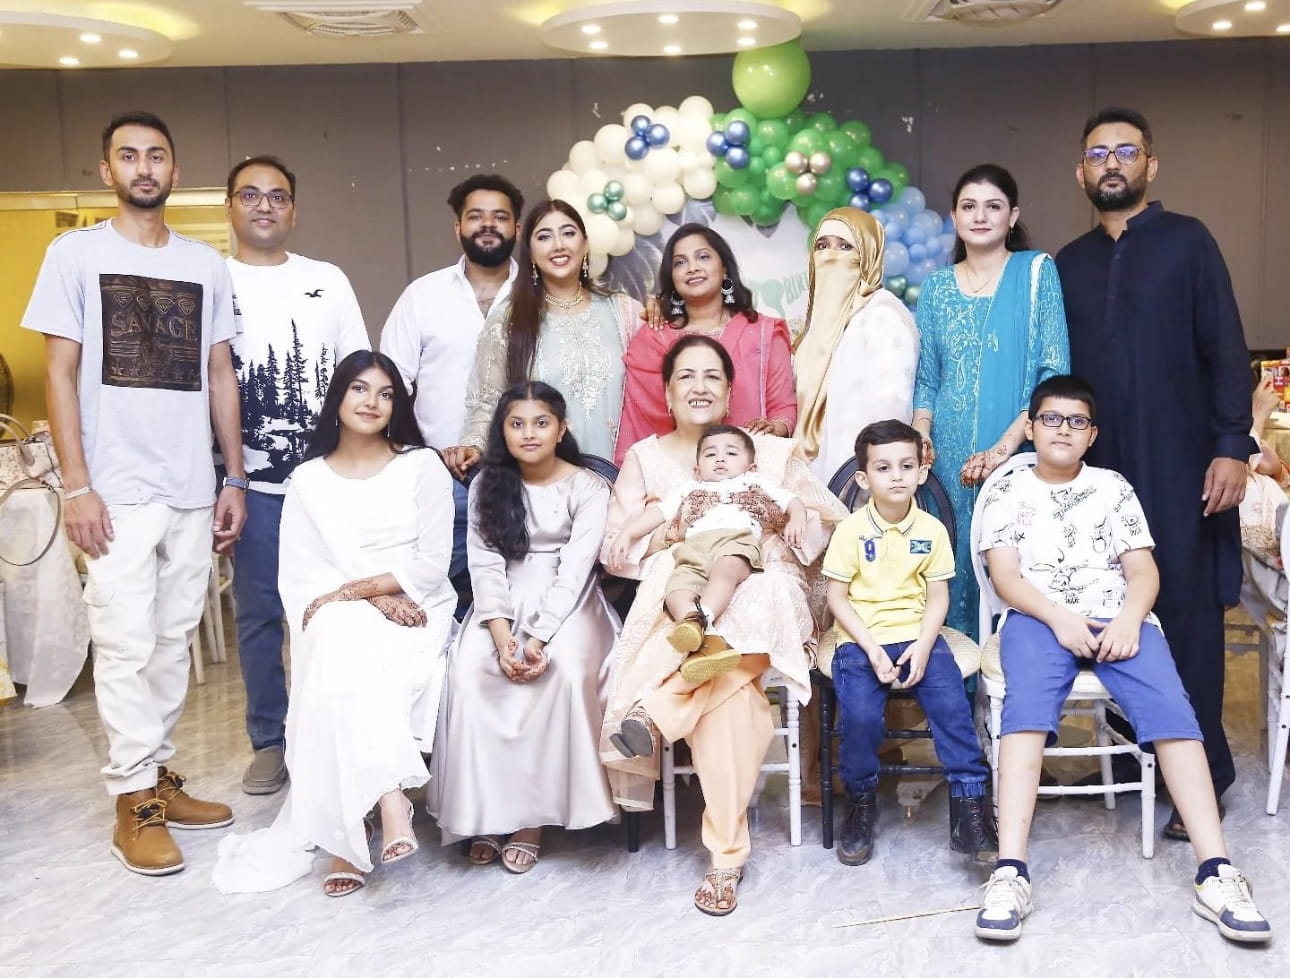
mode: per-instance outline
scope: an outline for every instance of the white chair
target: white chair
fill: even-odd
[[[1246,554],[1243,558],[1245,568],[1240,599],[1241,605],[1252,621],[1252,626],[1235,626],[1239,629],[1255,629],[1254,644],[1259,653],[1261,698],[1264,704],[1267,735],[1267,759],[1269,767],[1269,783],[1265,809],[1269,815],[1277,815],[1290,733],[1290,657],[1287,653],[1287,618],[1290,614],[1290,581],[1285,570],[1279,573]],[[1282,513],[1281,548],[1283,559],[1290,554],[1290,513]],[[1248,649],[1249,641],[1229,640],[1227,646],[1234,651]]]
[[[1064,785],[1040,786],[1039,795],[1046,796],[1104,794],[1106,809],[1114,809],[1116,792],[1140,791],[1142,812],[1141,825],[1143,858],[1152,858],[1154,851],[1155,757],[1109,726],[1107,712],[1125,716],[1092,670],[1081,670],[1063,706],[1062,716],[1089,716],[1094,721],[1095,745],[1086,747],[1045,747],[1044,757],[1098,757],[1103,784],[1084,786]],[[978,703],[987,713],[986,729],[993,779],[993,797],[996,813],[998,805],[999,748],[1003,702],[1006,690],[999,654],[999,636],[995,629],[995,620],[1005,608],[992,586],[980,550],[981,513],[992,486],[1007,473],[1035,466],[1035,453],[1020,453],[994,471],[986,481],[977,499],[971,527],[973,567],[980,589],[980,635],[989,637],[983,644],[978,690]],[[1118,754],[1130,754],[1141,764],[1141,780],[1116,783],[1112,771],[1112,757]]]
[[[201,685],[205,683],[204,658],[205,647],[209,646],[209,655],[211,663],[221,663],[227,660],[226,638],[223,619],[223,596],[228,595],[230,610],[233,606],[233,597],[231,588],[234,571],[231,559],[225,555],[213,554],[205,604],[200,622],[193,634],[191,652],[196,682]]]
[[[775,727],[774,734],[785,738],[786,762],[765,761],[750,806],[756,807],[766,776],[771,773],[788,773],[790,829],[790,844],[796,846],[801,845],[801,774],[799,740],[799,702],[784,678],[776,670],[768,670],[761,679],[763,689],[778,689],[781,724]],[[673,744],[660,737],[662,750],[660,779],[662,784],[665,839],[665,847],[670,850],[676,848],[676,809],[675,786],[676,775],[690,775],[695,772],[692,766],[674,764]]]

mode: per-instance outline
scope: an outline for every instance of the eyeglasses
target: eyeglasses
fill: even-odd
[[[278,210],[285,209],[293,200],[292,195],[286,192],[277,190],[265,192],[249,188],[237,192],[234,196],[247,209],[257,208],[261,200],[267,199],[272,209]]]
[[[1036,419],[1045,427],[1057,429],[1061,427],[1063,423],[1067,423],[1072,430],[1079,431],[1089,429],[1093,422],[1090,417],[1083,415],[1065,415],[1055,412],[1044,412],[1037,415]]]
[[[1099,167],[1104,165],[1113,153],[1119,162],[1126,165],[1134,163],[1145,151],[1144,147],[1134,144],[1120,144],[1112,149],[1105,146],[1096,146],[1085,149],[1082,155],[1083,160],[1092,166]]]

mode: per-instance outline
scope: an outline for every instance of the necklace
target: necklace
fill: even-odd
[[[702,329],[687,325],[685,332],[689,334],[710,337],[718,337],[722,335],[730,320],[723,312],[722,317],[723,321],[717,326],[713,328]]]
[[[1007,257],[1004,262],[990,274],[978,285],[973,285],[969,271],[969,267],[966,261],[962,264],[964,282],[966,286],[965,290],[968,294],[978,296],[987,288],[998,279],[1004,267],[1007,263]]]
[[[544,299],[549,306],[566,311],[571,310],[578,306],[584,297],[584,292],[580,284],[573,298],[566,299],[555,296],[548,292],[544,291]]]

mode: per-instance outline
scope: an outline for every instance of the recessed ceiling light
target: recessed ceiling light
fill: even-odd
[[[1267,5],[1265,0],[1252,0],[1244,4],[1244,11],[1251,13],[1256,13],[1265,12]]]
[[[660,24],[669,26],[677,24],[680,18],[675,14],[663,14],[658,17],[658,21]]]
[[[133,60],[139,58],[139,53],[135,50],[126,48],[118,51],[118,57],[125,60]]]
[[[1283,34],[1290,33],[1290,23],[1281,23],[1276,28],[1276,33]]]
[[[601,33],[601,28],[599,24],[585,24],[581,28],[581,33],[588,35],[595,35]]]
[[[663,47],[663,54],[668,55],[677,55],[682,53],[682,49],[680,45],[674,44],[668,44]]]
[[[60,64],[67,67],[72,67],[79,66],[80,62],[78,58],[71,56],[63,56],[58,59]]]
[[[1232,23],[1230,20],[1222,19],[1213,22],[1212,29],[1216,31],[1225,31],[1231,29]]]
[[[739,47],[749,47],[756,44],[756,39],[751,36],[744,35],[739,37],[736,42]]]
[[[606,50],[609,46],[608,42],[602,39],[600,40],[593,40],[589,45],[590,50],[601,51]]]
[[[90,44],[96,44],[100,43],[102,39],[100,35],[90,32],[80,34],[80,39],[83,43]]]
[[[739,30],[750,31],[757,29],[757,23],[755,20],[748,18],[739,20],[736,26]]]

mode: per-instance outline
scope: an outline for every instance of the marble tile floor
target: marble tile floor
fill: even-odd
[[[0,977],[121,978],[163,973],[224,978],[423,975],[546,978],[761,975],[1006,976],[1283,976],[1290,971],[1290,784],[1279,817],[1262,812],[1266,780],[1257,713],[1257,664],[1253,656],[1232,657],[1227,716],[1241,776],[1228,798],[1226,827],[1236,860],[1253,877],[1260,905],[1279,929],[1281,945],[1256,950],[1229,944],[1190,910],[1193,861],[1189,846],[1161,840],[1153,861],[1140,858],[1137,803],[1127,798],[1111,813],[1099,803],[1066,799],[1039,807],[1030,858],[1038,905],[1017,945],[992,947],[973,937],[971,911],[879,924],[857,924],[874,917],[973,906],[985,874],[947,849],[946,793],[941,787],[907,820],[892,785],[885,785],[875,858],[866,867],[846,868],[819,846],[818,808],[804,811],[804,845],[789,846],[783,778],[772,778],[754,816],[754,854],[735,915],[711,919],[692,909],[691,896],[703,871],[697,786],[679,788],[680,847],[663,849],[661,815],[645,816],[641,852],[628,854],[620,825],[576,833],[548,832],[541,864],[527,877],[468,865],[456,847],[440,848],[434,824],[421,812],[416,826],[424,847],[414,857],[373,875],[363,892],[337,901],[322,896],[318,874],[278,892],[223,898],[209,878],[220,836],[269,824],[281,797],[251,798],[238,789],[248,752],[242,728],[243,695],[234,656],[226,664],[208,666],[208,684],[192,687],[178,737],[176,766],[204,796],[231,801],[239,821],[233,829],[177,834],[189,865],[181,874],[153,880],[125,872],[108,852],[111,810],[96,774],[106,747],[90,691],[80,688],[63,704],[36,710],[14,705],[0,711],[0,875],[6,882],[0,908]]]

